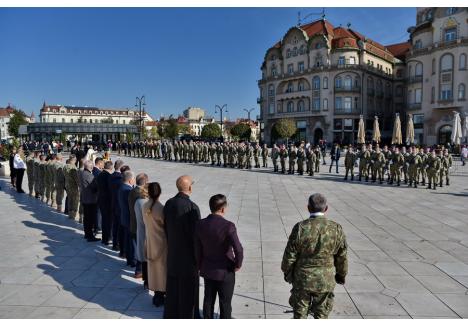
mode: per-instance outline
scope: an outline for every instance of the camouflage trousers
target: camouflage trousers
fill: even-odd
[[[294,319],[306,319],[309,313],[316,319],[327,319],[329,315],[333,308],[334,296],[333,292],[316,293],[307,290],[297,289],[292,288],[291,293],[291,297],[290,295],[289,303],[293,309],[294,315]]]
[[[65,190],[63,185],[57,185],[56,188],[56,203],[57,207],[62,206],[63,199],[64,195],[64,190]]]
[[[68,206],[69,218],[75,220],[76,220],[79,206],[79,192],[77,191],[68,191],[67,194],[68,202]]]
[[[445,176],[446,185],[448,185],[450,180],[449,179],[449,170],[445,168],[441,168],[439,172],[439,186],[442,187],[444,178]]]
[[[320,172],[320,159],[317,159],[315,162],[315,172]]]
[[[315,171],[315,169],[314,165],[315,161],[311,159],[308,159],[307,162],[307,169],[309,173],[310,176],[313,176]]]
[[[34,176],[33,171],[27,170],[28,183],[29,193],[31,195],[33,194],[34,190]]]
[[[428,169],[427,171],[428,183],[433,185],[437,185],[438,183],[438,179],[440,171],[432,169]]]
[[[418,173],[417,166],[413,165],[410,165],[408,169],[409,181],[410,185],[411,184],[417,185],[416,184],[418,181]]]
[[[364,177],[368,177],[368,171],[366,167],[366,165],[364,162],[359,164],[359,175],[361,178]]]
[[[421,178],[422,183],[426,183],[425,182],[427,178],[427,176],[426,169],[424,167],[418,167],[418,181],[420,177]]]

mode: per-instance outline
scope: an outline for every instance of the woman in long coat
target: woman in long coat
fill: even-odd
[[[148,200],[147,188],[145,184],[140,192],[135,202],[134,209],[136,221],[136,241],[135,256],[138,262],[142,262],[142,269],[144,285],[145,288],[148,288],[148,278],[147,265],[145,251],[146,234],[144,220],[145,205]]]
[[[152,302],[158,307],[164,305],[164,297],[166,289],[167,257],[167,241],[164,229],[163,205],[158,201],[161,193],[161,188],[158,182],[153,182],[148,184],[148,200],[144,205],[144,214],[143,218],[146,232],[146,259],[148,266],[148,288],[156,293]]]

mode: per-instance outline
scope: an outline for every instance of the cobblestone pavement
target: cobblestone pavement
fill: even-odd
[[[451,186],[431,190],[342,181],[343,176],[324,172],[317,177],[278,175],[264,169],[249,171],[142,159],[124,158],[135,172],[148,172],[151,181],[160,181],[163,190],[162,203],[176,193],[175,179],[182,174],[191,174],[195,179],[193,199],[200,207],[203,217],[208,214],[208,198],[215,193],[226,193],[229,203],[228,218],[235,222],[245,251],[245,264],[237,275],[232,315],[236,318],[292,318],[291,310],[288,304],[290,285],[284,282],[280,268],[280,263],[289,232],[295,223],[307,217],[306,202],[310,193],[321,192],[327,196],[330,208],[328,216],[343,225],[349,244],[349,275],[345,286],[337,286],[334,310],[331,318],[451,318],[468,317],[468,175],[462,174],[453,177]],[[0,218],[2,225],[0,232],[0,318],[160,318],[162,311],[151,306],[151,296],[143,290],[142,284],[132,278],[132,272],[116,254],[100,244],[90,244],[84,241],[81,226],[26,195],[15,194],[4,178],[0,183]]]

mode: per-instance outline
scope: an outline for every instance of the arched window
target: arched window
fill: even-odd
[[[294,103],[291,101],[289,101],[287,105],[287,112],[293,112],[294,110]]]
[[[440,60],[441,71],[449,71],[453,70],[453,56],[450,54],[446,54],[442,56]]]
[[[452,54],[446,53],[440,59],[440,65],[439,88],[439,100],[445,101],[449,101],[453,99],[453,66],[454,62]]]
[[[287,86],[287,88],[286,93],[290,93],[294,91],[293,87],[293,83],[291,82],[289,82]]]
[[[341,77],[337,77],[335,80],[335,87],[337,88],[341,88],[342,86],[342,81]]]
[[[314,76],[312,81],[313,83],[313,89],[317,90],[320,89],[320,77],[318,76]]]
[[[417,63],[415,67],[415,76],[421,76],[422,78],[423,72],[423,67],[422,63]]]
[[[459,84],[458,89],[458,99],[460,100],[464,100],[465,98],[465,84],[461,83],[463,84]]]
[[[344,82],[344,88],[347,89],[351,89],[352,85],[352,79],[348,74],[346,77],[345,75]]]
[[[325,77],[323,79],[323,87],[324,89],[328,89],[328,79],[329,78]]]
[[[372,89],[373,91],[374,87],[374,83],[373,78],[369,77],[368,76],[367,83],[367,87],[368,89]]]
[[[272,76],[276,76],[277,74],[277,70],[275,65],[273,64],[271,67],[271,74]]]
[[[304,101],[300,100],[298,103],[297,110],[299,112],[304,112]]]
[[[298,91],[303,91],[304,89],[304,85],[303,81],[299,81],[298,86]]]
[[[268,87],[268,95],[270,96],[274,96],[274,87],[271,83]]]
[[[466,68],[466,58],[467,58],[466,54],[462,53],[459,58],[459,70],[465,70]]]
[[[325,98],[323,100],[323,108],[324,110],[328,110],[328,100],[329,99]]]

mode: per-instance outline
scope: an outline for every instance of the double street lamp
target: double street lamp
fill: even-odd
[[[140,135],[140,140],[144,139],[143,138],[144,119],[143,115],[145,111],[144,106],[145,108],[146,103],[145,102],[145,97],[144,95],[140,97],[136,97],[136,102],[135,107],[139,108],[139,117]]]
[[[223,133],[223,112],[227,113],[228,112],[227,108],[227,104],[225,104],[221,106],[217,105],[215,105],[215,113],[218,113],[218,110],[220,114],[220,118],[221,130]]]
[[[248,117],[249,122],[251,119],[251,113],[254,109],[255,111],[255,108],[250,108],[252,109],[243,109],[246,113],[247,111]]]

